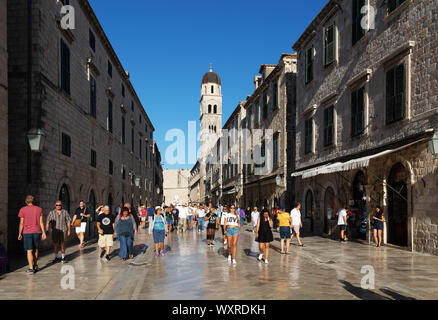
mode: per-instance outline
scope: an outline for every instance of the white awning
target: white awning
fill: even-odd
[[[222,192],[223,195],[233,194],[236,193],[236,190],[234,186],[232,189],[225,191]]]
[[[308,178],[323,174],[328,174],[332,173],[352,170],[369,166],[369,163],[371,159],[377,158],[387,154],[395,152],[406,148],[414,144],[427,140],[428,139],[422,139],[401,147],[393,149],[389,149],[379,153],[372,155],[350,160],[346,162],[338,162],[324,165],[310,169],[292,173],[292,177],[302,176],[302,180]]]

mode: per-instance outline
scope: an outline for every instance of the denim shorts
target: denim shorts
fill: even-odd
[[[345,231],[346,229],[346,225],[338,225],[341,231]]]
[[[165,230],[158,230],[154,229],[153,232],[154,243],[160,243],[164,242],[165,236]]]
[[[283,239],[287,239],[291,238],[291,231],[289,226],[280,226],[280,238]]]
[[[23,234],[24,248],[27,252],[28,251],[36,249],[39,249],[40,242],[42,234],[40,233],[35,233],[31,234]]]
[[[237,227],[227,227],[226,232],[227,230],[227,236],[232,236],[239,235],[239,228]]]
[[[193,221],[193,215],[189,215],[188,217],[188,221],[189,223]]]

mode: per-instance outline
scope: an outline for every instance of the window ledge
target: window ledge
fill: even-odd
[[[384,65],[386,67],[396,58],[400,56],[405,56],[411,53],[413,48],[415,47],[416,43],[415,41],[407,41],[406,43],[400,46],[394,50],[388,55],[380,60],[378,64]]]
[[[313,104],[312,106],[305,109],[301,114],[303,117],[309,116],[315,112],[317,108],[317,104]]]
[[[365,70],[361,72],[348,81],[347,84],[348,87],[352,87],[356,84],[363,81],[366,82],[368,82],[372,74],[372,70],[370,69],[365,69]]]
[[[390,13],[387,12],[387,6],[385,10],[386,11],[385,14],[384,23],[388,23],[392,21],[396,17],[403,11],[408,7],[409,7],[412,1],[413,0],[406,0],[406,1],[393,11]]]

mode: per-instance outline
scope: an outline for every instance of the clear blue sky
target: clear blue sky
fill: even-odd
[[[240,100],[244,100],[253,90],[253,77],[258,74],[260,64],[276,64],[282,53],[291,53],[293,44],[327,2],[327,0],[281,0],[260,1],[256,0],[189,1],[101,0],[89,0],[92,6],[125,69],[130,72],[130,78],[156,130],[155,137],[164,160],[165,149],[172,143],[165,141],[165,134],[169,129],[179,128],[187,132],[187,121],[197,121],[199,131],[199,107],[201,79],[204,73],[208,72],[210,62],[214,63],[214,70],[221,77],[223,100],[223,125]],[[165,163],[164,168],[191,168],[193,164],[169,166]]]

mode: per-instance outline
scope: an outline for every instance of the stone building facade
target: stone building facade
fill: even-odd
[[[201,194],[201,183],[203,184],[205,179],[201,179],[200,168],[200,164],[198,160],[194,167],[190,170],[189,183],[189,202],[199,203],[202,201]]]
[[[277,65],[262,65],[259,71],[261,75],[255,78],[255,90],[247,99],[244,105],[245,117],[241,123],[241,130],[249,129],[252,133],[250,139],[244,139],[242,146],[242,199],[240,205],[247,206],[272,209],[276,206],[283,206],[290,209],[294,201],[294,184],[291,175],[294,169],[295,143],[295,94],[296,54],[282,54]],[[263,136],[259,140],[255,138],[254,129],[263,130]],[[262,163],[257,160],[257,153],[266,159]]]
[[[190,173],[190,169],[176,169],[172,170],[163,170],[163,179],[164,198],[163,202],[167,205],[182,203],[189,203],[189,187],[188,185]]]
[[[0,0],[0,242],[7,248],[7,236],[8,232],[7,228],[8,212],[7,214],[8,202],[8,123],[8,65],[7,36],[7,0]]]
[[[337,220],[336,212],[346,203],[352,211],[349,228],[350,237],[360,237],[358,230],[362,215],[367,216],[369,222],[377,205],[381,206],[385,212],[384,241],[414,251],[438,254],[438,216],[435,209],[438,205],[438,156],[431,153],[429,146],[432,136],[438,129],[438,75],[436,66],[438,62],[438,2],[429,0],[381,1],[372,0],[336,1],[330,0],[293,46],[298,56],[297,95],[296,174],[296,198],[303,203],[304,227],[316,233],[335,234]],[[372,6],[367,10],[360,10],[367,5]],[[372,234],[368,231],[368,240]]]
[[[132,202],[135,207],[140,204],[156,204],[157,198],[155,187],[160,186],[162,196],[162,174],[160,154],[153,139],[154,128],[129,79],[129,74],[123,67],[104,32],[88,1],[84,0],[69,0],[74,9],[75,29],[64,29],[61,22],[63,17],[61,11],[64,1],[37,1],[16,0],[8,2],[9,82],[9,206],[9,246],[19,250],[20,244],[16,241],[18,229],[18,211],[24,204],[25,194],[33,194],[46,216],[53,206],[58,197],[71,214],[78,205],[79,200],[85,200],[90,208],[94,209],[99,204],[107,204],[114,207],[123,202]],[[26,133],[35,128],[45,131],[45,143],[42,152],[30,152]],[[94,222],[87,231],[88,238],[95,235]],[[48,247],[51,241],[45,241],[43,246]]]

